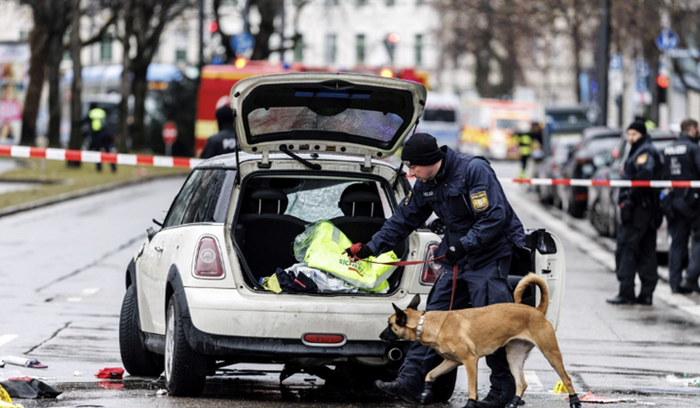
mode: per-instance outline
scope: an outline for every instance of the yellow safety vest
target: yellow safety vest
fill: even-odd
[[[96,132],[101,131],[104,126],[105,121],[107,116],[105,110],[98,108],[94,108],[89,111],[88,116],[90,120],[91,124],[91,129]]]
[[[518,136],[520,147],[519,151],[522,156],[528,156],[531,154],[532,148],[532,139],[530,135],[528,134],[522,134]]]
[[[294,251],[299,261],[306,262],[310,267],[322,270],[361,289],[372,292],[382,291],[389,286],[387,280],[396,268],[396,266],[376,264],[364,261],[351,262],[346,254],[342,253],[353,244],[344,234],[329,221],[322,220],[306,228],[305,232],[296,237],[294,244]],[[369,261],[388,262],[398,261],[398,257],[391,251],[375,257],[368,257]],[[303,254],[303,259],[298,258]]]

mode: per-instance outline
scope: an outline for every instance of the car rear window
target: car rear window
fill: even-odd
[[[188,178],[172,204],[164,223],[164,228],[187,224],[206,222],[224,222],[235,174],[233,170],[217,169],[205,169],[201,170],[194,170]]]

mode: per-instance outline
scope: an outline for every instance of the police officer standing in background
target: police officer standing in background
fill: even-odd
[[[537,141],[541,147],[542,143],[542,130],[540,124],[536,122],[532,122],[530,131],[529,132],[518,135],[520,159],[521,163],[520,179],[525,178],[528,161],[533,151],[533,142]]]
[[[684,188],[672,189],[669,196],[671,206],[666,211],[672,241],[669,253],[669,282],[673,293],[690,293],[694,290],[700,292],[698,281],[700,274],[700,193],[699,189]],[[700,147],[698,143],[698,121],[691,119],[684,119],[681,124],[681,135],[678,140],[664,149],[665,174],[669,180],[700,180]],[[688,242],[692,232],[692,251],[686,272],[686,277],[682,280],[682,261],[688,257]]]
[[[447,257],[440,262],[442,269],[428,297],[426,310],[449,310],[452,296],[453,265],[459,266],[453,309],[463,309],[469,306],[476,307],[513,301],[507,282],[514,245],[524,246],[524,228],[507,200],[495,173],[488,162],[482,158],[456,152],[446,146],[439,148],[434,137],[425,133],[416,133],[405,144],[401,157],[409,172],[416,180],[412,190],[394,214],[366,245],[356,244],[345,250],[355,258],[362,259],[391,250],[425,222],[434,210],[448,228],[436,253]],[[380,390],[411,403],[417,403],[424,386],[425,374],[443,360],[433,349],[418,342],[413,342],[395,381],[387,382],[378,380],[374,383]],[[512,400],[515,392],[514,380],[510,372],[504,348],[485,358],[492,371],[490,392],[485,399],[477,403],[477,407],[503,407]],[[454,386],[455,369],[451,378],[450,395]],[[438,381],[433,388],[436,396],[440,394]],[[437,399],[449,398],[443,392]]]
[[[619,200],[621,223],[617,237],[616,258],[616,273],[619,283],[619,291],[617,296],[607,299],[608,304],[633,304],[652,305],[652,296],[658,280],[658,274],[656,254],[656,234],[662,220],[662,214],[659,204],[658,193],[652,188],[625,188],[620,191]],[[643,122],[635,121],[626,129],[627,140],[631,147],[629,155],[624,164],[622,177],[626,180],[655,180],[660,178],[663,172],[661,153],[654,147]],[[642,284],[639,296],[635,297],[635,276],[638,272]]]
[[[97,104],[93,102],[89,106],[88,116],[86,120],[89,125],[90,131],[89,149],[91,150],[103,152],[115,152],[114,139],[107,122],[107,114],[105,110],[99,108]],[[96,170],[101,172],[102,168],[102,162],[96,162]],[[113,173],[117,171],[116,163],[110,163],[111,169]]]
[[[227,103],[217,109],[215,114],[218,124],[219,132],[209,137],[199,157],[204,159],[212,157],[217,155],[234,152],[236,150],[237,142],[233,121],[233,113],[231,108]]]

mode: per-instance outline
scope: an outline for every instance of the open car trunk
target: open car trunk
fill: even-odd
[[[330,173],[323,174],[315,173],[313,178],[307,173],[291,174],[285,171],[284,175],[267,174],[260,176],[252,176],[243,180],[238,213],[234,218],[233,239],[236,245],[246,285],[263,291],[262,280],[275,274],[279,269],[286,270],[303,260],[303,256],[295,255],[294,240],[308,227],[322,220],[328,220],[352,242],[366,243],[382,226],[387,218],[391,216],[396,204],[387,181],[380,178],[355,179]],[[370,293],[364,290],[350,292],[346,290],[315,292],[321,295],[363,294],[372,295],[395,292],[401,282],[403,267],[397,267],[387,280],[389,287],[379,292]],[[397,246],[394,251],[398,259],[403,259],[407,251],[408,239]],[[321,271],[327,275],[330,271]]]

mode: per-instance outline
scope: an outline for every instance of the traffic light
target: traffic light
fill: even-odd
[[[389,58],[392,63],[394,62],[394,56],[395,48],[401,38],[399,34],[395,33],[389,33],[384,40],[384,44],[388,52]]]
[[[659,104],[663,104],[667,102],[667,89],[670,83],[668,76],[663,74],[659,74],[656,81],[657,83],[657,101]]]
[[[211,34],[213,34],[217,32],[218,30],[218,23],[215,21],[213,21],[209,23],[208,28],[208,32]]]

